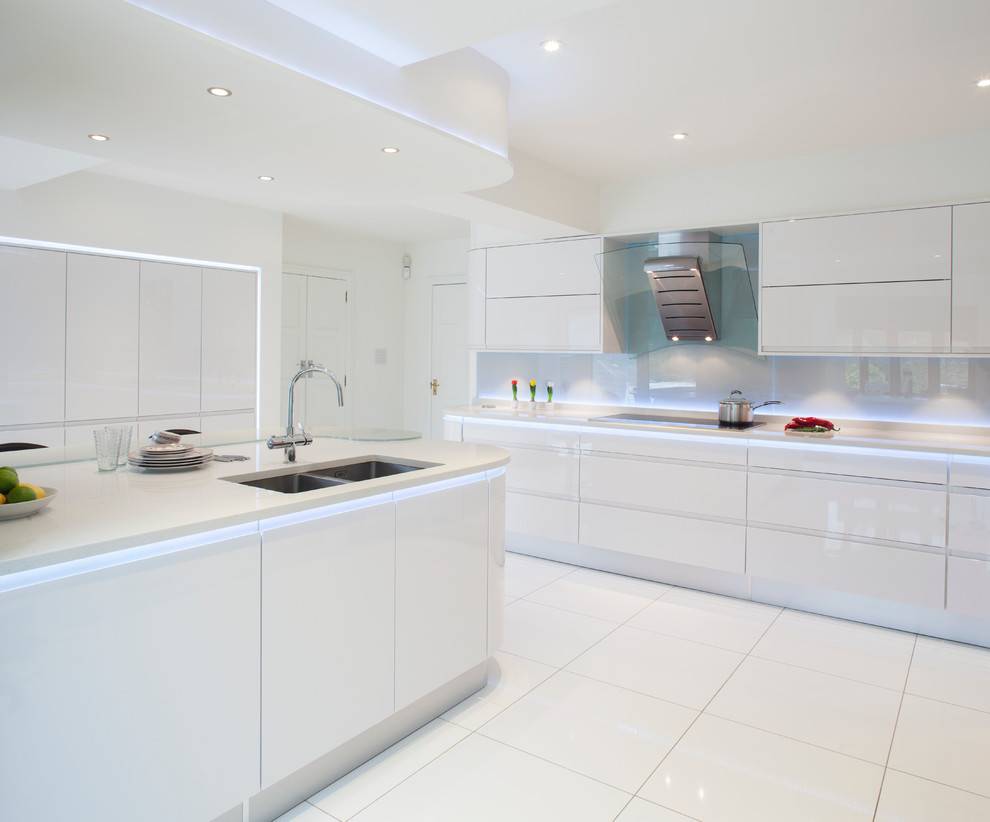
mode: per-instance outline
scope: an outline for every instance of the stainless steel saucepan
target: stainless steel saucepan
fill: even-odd
[[[719,424],[735,427],[747,427],[753,423],[753,413],[755,409],[770,405],[781,404],[781,401],[773,400],[763,402],[754,405],[744,397],[741,390],[735,388],[728,397],[719,402]]]

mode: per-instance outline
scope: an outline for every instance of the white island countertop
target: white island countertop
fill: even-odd
[[[746,429],[694,427],[686,425],[645,422],[620,422],[597,419],[604,416],[627,413],[684,418],[695,418],[699,421],[717,421],[717,408],[708,414],[692,411],[643,407],[597,406],[555,403],[549,409],[541,403],[531,411],[528,403],[520,402],[517,409],[503,402],[454,407],[445,411],[446,418],[522,424],[573,426],[600,430],[623,430],[705,437],[717,437],[749,442],[754,445],[777,444],[799,447],[838,447],[922,452],[990,458],[990,428],[911,423],[832,419],[841,429],[830,438],[784,434],[784,425],[793,418],[788,415],[765,415],[757,411],[755,419],[766,424]]]
[[[201,469],[174,473],[144,473],[122,467],[113,472],[98,473],[95,460],[17,467],[22,481],[56,489],[59,493],[49,506],[35,516],[0,522],[0,577],[120,550],[345,502],[495,469],[508,464],[508,453],[492,446],[421,440],[401,442],[361,443],[319,438],[312,445],[298,448],[296,465],[301,469],[318,463],[372,459],[438,463],[435,467],[295,494],[282,493],[229,482],[220,478],[289,467],[281,450],[270,450],[261,442],[215,447],[216,454],[239,454],[249,457],[248,461],[211,463]]]

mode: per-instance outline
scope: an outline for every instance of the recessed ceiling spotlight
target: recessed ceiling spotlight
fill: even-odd
[[[677,336],[672,336],[671,339],[673,342],[677,342],[679,341],[679,337]]]
[[[704,338],[706,342],[711,342],[713,341],[713,337],[709,335]]]
[[[671,135],[672,139],[679,141],[687,140],[688,134],[683,132],[679,132]]]
[[[990,77],[985,77],[980,79],[976,83],[977,87],[982,88],[986,88],[990,87]]]
[[[88,134],[89,139],[98,142],[105,142],[110,139],[107,135],[96,133]]]
[[[232,95],[232,90],[222,87],[208,87],[207,92],[212,95],[218,97],[228,97]]]
[[[544,51],[548,53],[553,53],[557,52],[561,49],[562,45],[561,41],[554,39],[549,39],[542,42],[541,46]]]
[[[395,154],[399,153],[400,149],[396,147],[390,146],[386,146],[381,149],[382,152],[388,154]]]
[[[256,179],[263,182],[270,182],[274,181],[275,177],[268,175],[261,175]]]

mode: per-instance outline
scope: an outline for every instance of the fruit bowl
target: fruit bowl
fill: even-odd
[[[37,513],[46,507],[58,493],[55,488],[43,487],[45,494],[43,498],[29,501],[14,503],[7,503],[0,506],[0,520],[4,520],[15,519],[30,516]]]

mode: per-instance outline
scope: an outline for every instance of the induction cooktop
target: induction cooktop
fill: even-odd
[[[622,423],[668,425],[700,429],[723,429],[738,430],[762,426],[764,422],[757,421],[736,425],[723,424],[716,420],[697,418],[629,413],[623,413],[593,418],[589,421],[609,423]]]

